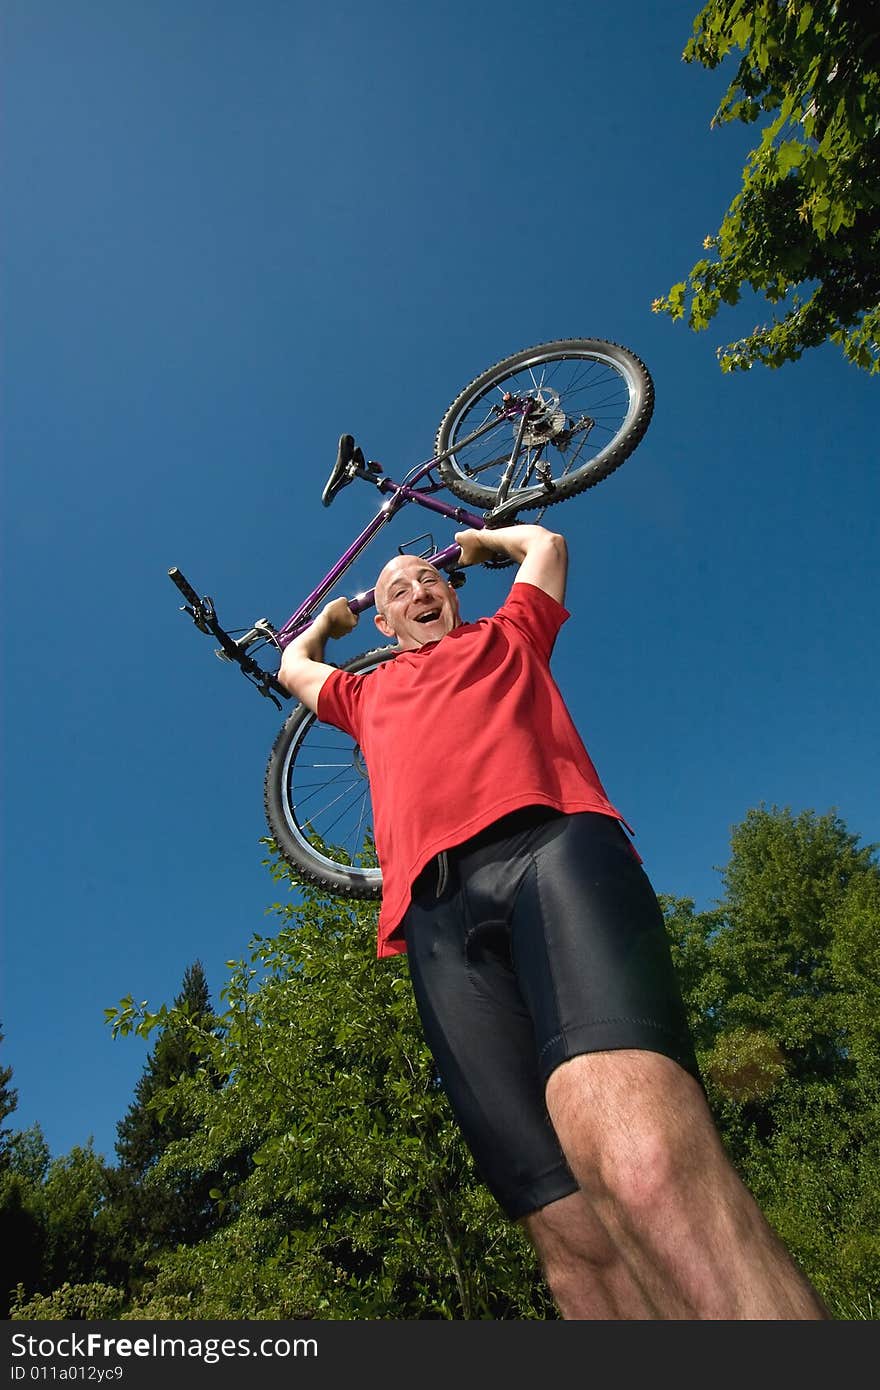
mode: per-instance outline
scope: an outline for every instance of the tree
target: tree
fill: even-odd
[[[202,1117],[198,1132],[167,1150],[157,1169],[166,1176],[191,1167],[232,1170],[213,1192],[227,1222],[199,1245],[159,1255],[154,1283],[144,1288],[129,1315],[148,1318],[379,1319],[555,1316],[530,1246],[519,1229],[508,1224],[475,1174],[424,1044],[403,959],[375,961],[376,905],[324,899],[277,861],[273,869],[279,881],[296,887],[303,901],[276,906],[280,928],[272,937],[255,936],[249,960],[236,963],[224,993],[228,1006],[214,1034],[191,1029],[190,1040],[225,1083],[222,1087],[184,1085]],[[126,1001],[115,1019],[117,1029],[149,1028],[154,1021]],[[244,1142],[252,1159],[247,1175],[235,1174],[233,1159]]]
[[[10,1170],[0,1178],[0,1207],[3,1218],[3,1304],[12,1317],[22,1316],[21,1307],[40,1309],[23,1315],[50,1318],[65,1316],[112,1316],[85,1309],[108,1308],[106,1276],[111,1263],[110,1246],[101,1220],[107,1196],[107,1168],[89,1143],[53,1160],[39,1124],[16,1135]],[[68,1290],[61,1301],[67,1312],[57,1311],[54,1290]],[[122,1304],[121,1290],[114,1290],[115,1303]],[[71,1283],[77,1294],[70,1295]]]
[[[123,1119],[117,1125],[116,1151],[120,1168],[144,1177],[155,1164],[169,1142],[188,1130],[187,1122],[164,1115],[151,1103],[156,1096],[170,1088],[181,1075],[191,1075],[199,1064],[182,1029],[166,1026],[162,1030],[135,1088],[135,1097]],[[200,1025],[212,1017],[209,989],[201,961],[195,961],[185,972],[180,992],[174,1002],[176,1013],[183,1018],[190,1018]]]
[[[112,1272],[117,1280],[139,1279],[145,1261],[154,1251],[201,1239],[217,1221],[217,1207],[208,1194],[217,1176],[197,1168],[176,1172],[172,1178],[159,1171],[159,1162],[170,1145],[191,1135],[199,1123],[187,1101],[185,1082],[200,1072],[204,1064],[190,1042],[190,1033],[213,1029],[215,1022],[203,966],[198,960],[186,969],[181,988],[137,1083],[133,1102],[117,1127],[117,1168],[107,1171],[108,1200],[101,1222],[112,1235],[115,1251]]]
[[[690,902],[665,902],[667,924],[680,959],[696,1032],[699,1058],[716,1119],[735,1164],[764,1210],[839,1318],[873,1317],[871,1297],[880,1284],[880,872],[872,846],[861,847],[837,815],[759,807],[732,831],[732,856],[724,872],[725,898],[716,912],[696,915]]]
[[[782,310],[780,315],[717,352],[722,370],[747,369],[757,362],[775,368],[829,339],[839,345],[849,360],[872,373],[880,368],[880,0],[709,0],[697,17],[683,57],[713,69],[735,48],[743,55],[711,125],[770,117],[744,168],[741,191],[734,198],[717,233],[703,242],[715,257],[698,260],[687,277],[651,306],[679,320],[687,311],[690,328],[704,330],[723,304],[736,304],[746,285]]]
[[[45,1233],[36,1207],[39,1190],[34,1183],[7,1167],[0,1174],[0,1317],[6,1319],[16,1290],[20,1285],[23,1292],[32,1294],[40,1285],[44,1265]]]
[[[0,1125],[17,1107],[17,1091],[9,1086],[13,1073],[12,1067],[0,1067]],[[8,1159],[8,1145],[11,1131],[5,1128],[0,1128],[0,1170],[6,1166]],[[4,1036],[0,1028],[0,1044]]]
[[[34,1186],[41,1186],[45,1181],[51,1159],[50,1150],[41,1126],[36,1123],[25,1130],[16,1132],[11,1135],[7,1149],[7,1169]]]
[[[36,1207],[41,1219],[45,1236],[44,1269],[40,1287],[52,1290],[67,1281],[84,1284],[105,1279],[111,1262],[111,1253],[106,1232],[99,1218],[107,1199],[107,1171],[101,1156],[95,1153],[91,1140],[84,1146],[75,1146],[69,1153],[54,1159],[49,1164]]]
[[[0,1317],[7,1317],[13,1290],[23,1278],[30,1289],[35,1287],[43,1267],[44,1243],[42,1227],[32,1208],[33,1195],[45,1174],[49,1159],[48,1147],[38,1126],[21,1134],[5,1128],[0,1131]],[[11,1066],[0,1069],[0,1121],[7,1119],[17,1109],[17,1091],[10,1086],[13,1074]],[[4,1036],[0,1030],[0,1043]]]
[[[233,962],[220,1025],[208,1027],[171,1009],[152,1013],[128,1000],[111,1013],[117,1032],[178,1028],[203,1064],[171,1086],[194,1121],[192,1131],[166,1147],[153,1170],[164,1182],[193,1171],[221,1173],[210,1195],[225,1219],[197,1243],[156,1252],[154,1272],[120,1316],[153,1319],[272,1319],[554,1318],[555,1314],[528,1241],[502,1214],[475,1173],[423,1042],[403,959],[375,961],[375,905],[322,898],[274,860],[274,876],[297,890],[299,900],[276,905],[278,931],[254,938],[248,960]],[[873,847],[862,847],[837,816],[759,807],[733,830],[722,901],[711,912],[697,912],[688,899],[664,899],[665,916],[711,1105],[733,1161],[771,1220],[839,1319],[872,1318],[880,1273],[880,874]],[[29,1305],[31,1317],[54,1316],[91,1292],[72,1289],[47,1303]],[[251,1156],[246,1168],[236,1162],[243,1149]]]
[[[43,1131],[37,1123],[26,1130],[8,1133],[4,1138],[0,1171],[0,1316],[8,1316],[12,1302],[55,1287],[64,1279],[83,1285],[101,1277],[106,1267],[107,1247],[98,1219],[106,1196],[106,1172],[102,1159],[94,1153],[91,1144],[73,1149],[70,1154],[52,1161]],[[8,1086],[12,1073],[8,1067],[2,1071],[3,1117],[15,1110],[16,1095]]]
[[[159,1161],[170,1144],[191,1133],[198,1123],[186,1106],[182,1083],[193,1076],[202,1064],[184,1039],[185,1026],[213,1027],[213,1018],[207,984],[199,961],[188,969],[174,1006],[180,1023],[162,1029],[136,1088],[135,1099],[117,1128],[119,1167],[109,1168],[88,1144],[52,1161],[39,1127],[13,1136],[8,1145],[9,1171],[0,1187],[0,1213],[13,1238],[6,1243],[11,1268],[4,1272],[4,1289],[17,1289],[12,1305],[13,1318],[112,1317],[143,1276],[150,1254],[180,1241],[201,1239],[217,1222],[217,1207],[207,1194],[217,1175],[188,1170],[177,1173],[173,1182],[157,1175]]]

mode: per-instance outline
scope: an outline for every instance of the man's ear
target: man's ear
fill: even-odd
[[[388,624],[382,614],[376,613],[374,616],[374,624],[383,636],[390,638],[395,636],[394,630]]]

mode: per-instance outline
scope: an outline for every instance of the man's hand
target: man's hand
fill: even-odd
[[[484,543],[482,530],[468,529],[455,534],[455,541],[460,545],[461,555],[458,563],[463,567],[483,563],[491,558],[499,550],[491,548]]]
[[[279,682],[292,694],[314,711],[317,707],[317,699],[324,682],[335,668],[323,662],[324,648],[328,638],[341,638],[353,630],[360,616],[350,610],[348,598],[340,597],[326,604],[310,626],[285,649],[277,675]]]
[[[460,565],[465,566],[481,563],[495,555],[504,555],[519,563],[519,569],[514,582],[527,582],[543,590],[560,603],[564,601],[567,567],[567,549],[563,537],[539,525],[517,524],[495,529],[470,529],[456,533],[455,538],[461,549]]]
[[[322,623],[325,636],[332,639],[339,639],[345,636],[354,629],[358,622],[360,616],[351,610],[348,599],[344,596],[333,600],[324,606],[315,623]]]

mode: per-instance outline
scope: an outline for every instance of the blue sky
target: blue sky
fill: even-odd
[[[699,337],[650,313],[650,301],[686,273],[732,197],[754,129],[708,129],[725,81],[679,60],[697,5],[627,6],[453,0],[436,10],[399,3],[197,0],[120,5],[109,0],[10,0],[5,7],[3,125],[4,914],[2,1024],[19,1100],[15,1124],[41,1123],[54,1154],[93,1138],[108,1157],[147,1051],[139,1040],[112,1041],[102,1011],[125,995],[170,1002],[192,960],[202,960],[215,998],[278,894],[262,865],[262,770],[282,716],[211,655],[211,646],[180,613],[166,570],[177,564],[234,627],[264,614],[281,624],[372,513],[373,493],[352,486],[326,511],[319,498],[343,430],[395,474],[428,454],[445,406],[481,369],[521,347],[564,336],[608,337],[637,351],[654,375],[658,405],[645,441],[611,479],[546,518],[569,538],[571,610],[553,666],[609,793],[630,821],[655,888],[713,904],[733,825],[760,802],[838,812],[865,844],[880,840],[877,788],[877,384],[826,347],[781,370],[721,376],[713,350],[764,316],[743,304]],[[417,531],[408,512],[350,575],[350,591],[366,588],[391,549]],[[467,617],[498,606],[510,575],[479,571],[461,594]],[[368,618],[333,654],[340,660],[372,645]]]

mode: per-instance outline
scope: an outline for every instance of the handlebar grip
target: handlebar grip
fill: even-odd
[[[188,582],[183,574],[175,566],[168,569],[168,575],[184,597],[193,605],[199,605],[200,601],[199,597]]]
[[[436,552],[429,558],[428,563],[432,564],[436,569],[442,570],[455,567],[461,555],[461,548],[456,542],[441,550]]]

